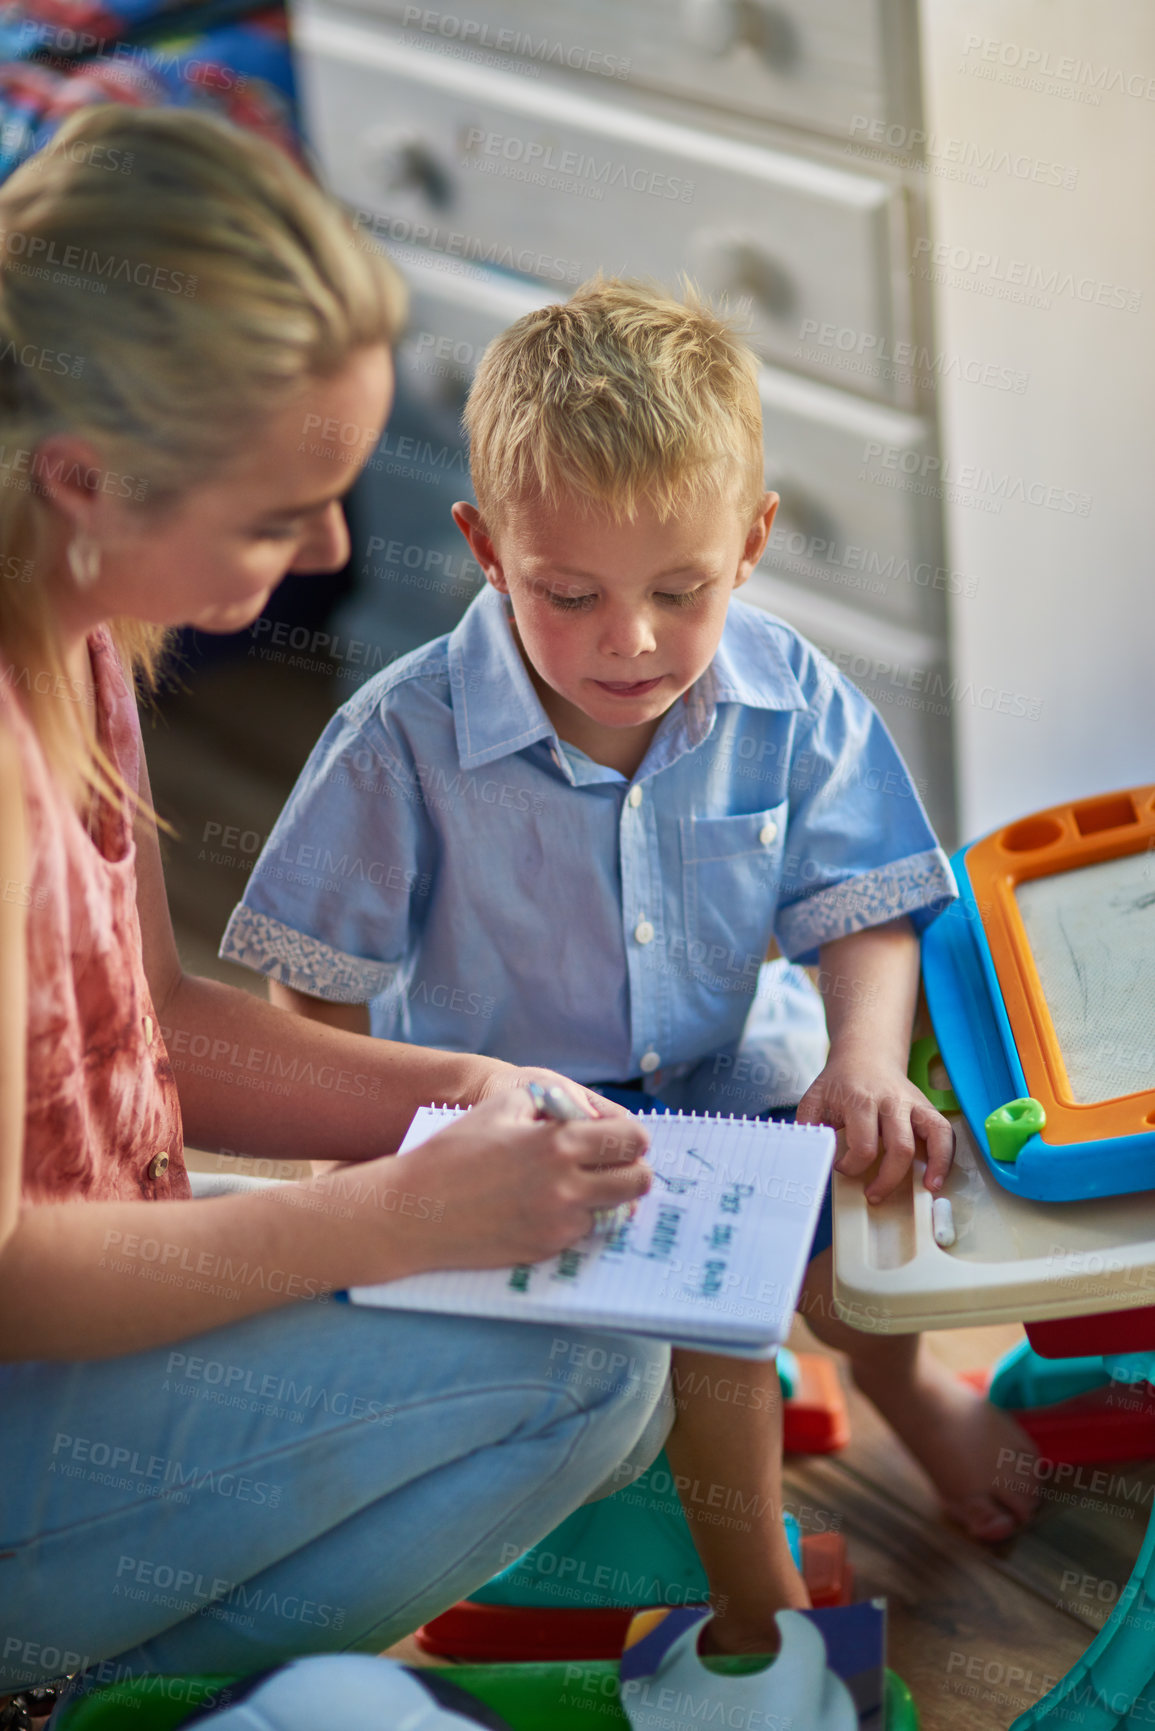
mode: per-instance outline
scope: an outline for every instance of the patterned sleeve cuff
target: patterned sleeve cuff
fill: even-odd
[[[382,963],[347,954],[253,909],[242,903],[233,910],[218,952],[222,958],[241,963],[293,989],[333,1002],[366,1004],[387,989],[397,973],[397,964]]]
[[[784,954],[795,962],[814,954],[822,944],[906,915],[910,916],[919,931],[941,907],[958,895],[950,863],[941,849],[936,848],[852,877],[818,892],[778,912],[775,935]]]

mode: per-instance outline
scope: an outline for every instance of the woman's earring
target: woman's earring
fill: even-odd
[[[88,535],[78,532],[67,547],[67,558],[72,577],[78,587],[86,588],[96,581],[100,573],[101,550],[98,544]]]

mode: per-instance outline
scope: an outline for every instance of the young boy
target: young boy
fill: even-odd
[[[940,1189],[953,1154],[952,1130],[905,1075],[919,964],[918,931],[955,892],[950,870],[892,742],[870,704],[786,624],[731,598],[763,553],[779,500],[765,489],[756,357],[728,325],[693,297],[685,305],[643,285],[597,278],[569,300],[523,317],[486,350],[466,410],[477,504],[458,503],[453,515],[488,583],[456,630],[372,678],[338,713],[317,745],[232,917],[221,952],[271,975],[273,1000],[344,1027],[553,1068],[634,1104],[755,1113],[798,1103],[797,1118],[844,1130],[839,1171],[868,1178],[872,1201],[892,1192],[924,1144],[927,1188]],[[694,1391],[684,1399],[666,1449],[676,1474],[736,1487],[762,1515],[744,1530],[698,1521],[693,1533],[714,1596],[729,1606],[709,1629],[716,1648],[774,1648],[773,1610],[809,1602],[782,1535],[778,1385],[773,1365],[742,1369],[754,1392],[743,1410]],[[1004,1538],[1030,1511],[1030,1488],[993,1489],[999,1446],[1025,1446],[1018,1428],[943,1372],[913,1337],[876,1337],[851,1330],[830,1315],[829,1206],[816,1236],[806,1310],[819,1337],[849,1353],[855,1377],[929,1472],[949,1508],[976,1538]],[[676,1353],[674,1385],[709,1391],[734,1363]],[[763,966],[772,940],[793,963],[818,963],[830,1052],[814,1012],[821,1004],[797,967]]]

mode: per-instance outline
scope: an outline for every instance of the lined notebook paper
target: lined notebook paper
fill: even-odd
[[[833,1129],[743,1119],[655,1113],[647,1117],[654,1182],[632,1220],[605,1237],[591,1236],[544,1262],[494,1270],[433,1272],[349,1291],[352,1302],[389,1308],[603,1327],[742,1356],[771,1357],[788,1332],[805,1272],[807,1255],[834,1156]],[[399,1151],[402,1155],[453,1121],[460,1109],[430,1106],[418,1112]]]

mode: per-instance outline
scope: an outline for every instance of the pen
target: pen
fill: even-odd
[[[558,1121],[590,1120],[595,1115],[577,1104],[567,1092],[556,1084],[545,1087],[536,1082],[529,1082],[527,1087],[537,1118]],[[632,1219],[636,1210],[636,1203],[630,1202],[607,1208],[592,1209],[594,1234],[607,1235]]]

